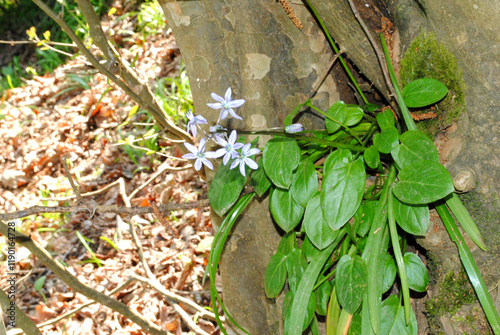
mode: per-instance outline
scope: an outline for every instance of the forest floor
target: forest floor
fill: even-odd
[[[112,85],[100,74],[82,74],[83,59],[77,56],[47,75],[31,78],[24,86],[6,91],[0,103],[0,212],[12,213],[38,206],[76,206],[77,202],[60,158],[66,158],[72,175],[86,204],[125,206],[129,197],[132,206],[148,206],[152,203],[186,204],[208,198],[206,185],[186,161],[181,159],[181,151],[166,139],[157,136],[147,142],[164,155],[146,155],[146,151],[124,144],[126,138],[132,135],[139,140],[151,128],[135,122],[147,123],[152,120],[143,112],[128,117],[135,104],[127,95]],[[207,282],[201,284],[212,239],[212,228],[208,206],[172,211],[160,222],[152,213],[135,217],[135,228],[144,254],[141,260],[130,229],[131,216],[97,211],[91,219],[88,212],[42,213],[35,211],[17,221],[17,230],[30,236],[82,283],[125,304],[148,321],[173,334],[192,334],[195,328],[197,334],[218,334],[218,329],[210,314],[200,312],[211,303]],[[91,304],[62,318],[57,318],[93,300],[76,292],[21,245],[16,244],[15,304],[37,324],[49,323],[39,329],[45,334],[146,334],[138,325],[111,309],[98,303]],[[131,35],[126,33],[134,23],[132,18],[115,22],[105,22],[104,31],[115,30],[114,41],[121,46],[120,52],[125,61],[134,62],[138,73],[155,89],[161,78],[179,77],[180,55],[173,36],[165,30],[145,37],[137,33]],[[109,293],[135,275],[148,279],[144,264],[150,269],[154,277],[172,296],[168,299],[160,292],[134,279],[114,295]],[[7,261],[8,245],[5,237],[0,237],[0,287],[9,289]],[[184,114],[180,114],[177,122],[182,126]],[[21,333],[11,330],[8,334]]]

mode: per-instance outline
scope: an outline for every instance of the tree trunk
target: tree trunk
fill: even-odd
[[[166,0],[159,0],[179,46],[188,71],[197,115],[202,113],[213,125],[219,113],[207,107],[212,91],[222,96],[228,87],[233,88],[233,97],[246,99],[246,103],[239,112],[244,121],[232,120],[226,125],[231,128],[248,130],[282,126],[284,118],[298,104],[309,98],[318,86],[315,104],[325,109],[340,98],[334,78],[325,75],[330,71],[333,54],[323,34],[305,6],[299,1],[292,1],[292,6],[304,26],[303,32],[294,25],[278,2],[274,0],[243,1],[227,0],[173,2]],[[498,222],[498,196],[500,171],[499,166],[498,124],[500,88],[498,58],[500,10],[496,0],[486,0],[476,2],[449,0],[389,0],[385,1],[364,1],[359,7],[379,18],[392,13],[401,43],[394,42],[395,59],[399,49],[405,50],[422,28],[435,32],[437,40],[442,43],[454,54],[463,70],[466,83],[465,105],[467,110],[462,115],[456,132],[449,133],[441,154],[452,174],[456,178],[464,171],[473,170],[478,182],[476,191],[482,204],[489,203],[490,222],[478,221],[492,252],[487,254],[476,251],[476,260],[492,270],[486,277],[488,284],[494,285],[500,276],[497,266],[500,252],[500,240],[495,226]],[[278,243],[280,232],[270,218],[267,200],[255,201],[235,227],[222,258],[221,271],[225,303],[233,317],[253,335],[282,334],[281,307],[265,297],[263,286],[265,268]],[[347,1],[329,1],[311,0],[334,38],[362,72],[384,96],[389,97],[376,58],[359,24],[355,20]],[[261,149],[268,138],[261,137],[259,142]],[[376,5],[388,2],[388,9]],[[221,220],[213,215],[214,222]]]

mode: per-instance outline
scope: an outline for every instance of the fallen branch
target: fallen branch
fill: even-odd
[[[164,335],[167,333],[156,325],[149,322],[125,304],[83,284],[65,268],[59,262],[55,261],[52,257],[44,248],[27,236],[15,230],[15,241],[19,244],[25,247],[39,260],[44,264],[60,279],[66,283],[72,290],[81,294],[111,309],[129,319],[141,327],[146,332],[156,335]],[[0,222],[0,233],[5,236],[9,236],[9,228],[4,222]],[[37,333],[26,332],[29,334],[35,334]]]

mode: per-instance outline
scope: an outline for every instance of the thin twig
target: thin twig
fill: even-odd
[[[396,94],[389,75],[383,52],[382,51],[376,41],[371,32],[366,25],[361,17],[354,4],[352,0],[348,0],[352,11],[357,20],[362,28],[370,43],[377,57],[380,66],[383,73],[386,84],[389,88],[390,94],[393,98],[393,99],[389,100],[394,110],[397,110],[393,100],[396,97]]]
[[[180,303],[189,307],[196,311],[200,317],[214,321],[216,320],[214,314],[200,306],[191,300],[178,295],[169,290],[166,290],[162,284],[156,280],[152,281],[150,279],[134,274],[131,277],[141,282],[150,286],[161,294],[167,299],[175,302]],[[222,316],[221,319],[224,323],[224,319]]]
[[[26,334],[43,335],[38,329],[35,323],[16,305],[12,305],[14,302],[10,300],[8,295],[2,290],[0,290],[0,304],[1,308],[6,314],[8,320],[15,321],[15,324],[20,326],[21,330],[22,328]],[[9,308],[13,308],[11,307],[14,306],[14,310],[11,315]],[[13,316],[14,320],[10,319],[9,316]]]
[[[44,206],[33,206],[23,210],[0,214],[0,220],[8,221],[14,219],[23,218],[31,215],[43,213],[70,213],[82,208],[79,206],[52,206],[48,207]],[[112,205],[96,205],[95,208],[96,212],[107,213],[105,212],[128,215],[141,215],[153,213],[153,209],[150,207],[127,207]],[[162,204],[158,205],[159,210],[166,215],[171,211],[205,207],[209,205],[208,199],[204,199],[202,200],[179,204],[174,203]]]
[[[62,314],[55,318],[36,325],[38,328],[42,328],[46,326],[54,324],[72,315],[89,306],[98,303],[95,301],[90,301],[85,303],[74,309]],[[130,277],[126,281],[121,284],[107,294],[110,297],[124,288],[130,285],[130,284],[136,280]],[[16,335],[23,334],[23,331],[20,329],[14,329],[10,330],[8,335]]]
[[[142,85],[137,78],[127,77],[128,84],[133,85],[138,94],[123,81],[116,76],[96,59],[92,53],[87,49],[83,43],[75,34],[66,22],[62,19],[49,7],[41,0],[31,0],[56,22],[60,25],[64,32],[66,32],[71,39],[92,65],[122,89],[135,101],[150,112],[158,123],[160,127],[171,133],[173,135],[190,143],[192,143],[192,137],[185,131],[176,126],[166,115],[159,105],[157,102],[154,107],[154,97],[152,94],[148,94],[146,85]],[[153,103],[147,102],[147,98],[153,99]]]
[[[56,276],[67,284],[72,290],[81,294],[111,309],[129,319],[141,327],[146,332],[156,335],[164,335],[167,333],[156,325],[148,321],[125,304],[83,284],[74,276],[61,264],[53,259],[51,255],[41,246],[29,237],[15,230],[15,241],[19,244],[27,248],[33,255],[50,269]],[[9,228],[4,222],[0,222],[0,233],[5,236],[9,236]],[[36,332],[26,332],[29,334],[36,334]],[[0,295],[4,293],[1,290]]]

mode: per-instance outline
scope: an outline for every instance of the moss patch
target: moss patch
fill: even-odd
[[[452,121],[456,120],[465,107],[465,84],[462,71],[458,66],[455,56],[441,44],[438,44],[434,33],[428,33],[424,31],[418,37],[413,40],[401,61],[400,75],[402,87],[414,80],[422,78],[432,78],[440,81],[448,87],[449,91],[446,97],[440,102],[424,110],[411,110],[417,114],[422,114],[430,112],[436,113],[437,117],[430,120],[418,122],[417,125],[419,129],[433,137],[442,129],[450,125]]]
[[[427,313],[432,317],[437,317],[445,314],[446,313],[455,314],[462,305],[474,303],[477,299],[474,291],[463,269],[457,274],[453,271],[448,272],[443,280],[439,285],[439,294],[426,302]]]

